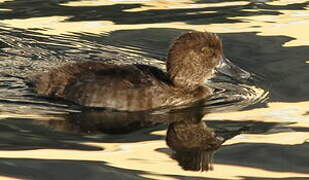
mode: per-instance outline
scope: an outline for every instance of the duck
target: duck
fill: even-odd
[[[75,103],[84,107],[103,108],[108,108],[121,111],[142,111],[155,109],[163,107],[176,107],[200,101],[210,96],[214,91],[204,83],[215,75],[216,69],[229,69],[226,67],[236,67],[226,65],[232,63],[223,56],[223,48],[221,39],[215,33],[207,32],[192,31],[182,34],[171,43],[167,56],[166,65],[166,72],[158,68],[149,65],[141,64],[125,64],[117,62],[86,61],[73,63],[69,63],[46,72],[35,74],[28,79],[34,90],[39,96],[58,98]],[[244,70],[233,70],[233,72],[242,73],[242,76],[247,76]]]

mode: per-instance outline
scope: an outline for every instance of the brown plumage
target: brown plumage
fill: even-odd
[[[203,33],[199,32],[191,32],[182,35],[172,44],[168,55],[167,68],[168,74],[171,79],[175,85],[188,89],[192,89],[196,88],[202,84],[206,80],[210,77],[214,68],[219,62],[222,55],[222,45],[221,41],[218,36],[212,33],[207,32]]]
[[[92,62],[91,61],[68,64],[45,73],[38,74],[30,78],[34,86],[34,90],[41,96],[47,96],[56,97],[71,101],[84,106],[95,107],[106,107],[119,110],[136,111],[146,110],[166,106],[175,106],[188,104],[206,98],[211,94],[211,90],[203,85],[204,81],[212,76],[213,70],[222,58],[222,45],[220,40],[215,34],[207,32],[190,32],[184,34],[177,38],[171,46],[168,54],[167,65],[168,74],[157,68],[150,66],[138,64],[127,65],[118,63]]]

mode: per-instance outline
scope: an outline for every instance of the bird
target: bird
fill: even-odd
[[[207,86],[205,82],[214,76],[216,69],[226,69],[233,66],[228,66],[231,62],[226,59],[223,53],[223,48],[221,39],[215,33],[207,32],[191,31],[180,35],[171,44],[168,51],[166,63],[166,72],[153,66],[142,64],[125,64],[118,62],[88,61],[69,63],[46,72],[39,73],[31,76],[28,80],[36,93],[40,96],[58,98],[86,107],[103,108],[108,108],[121,111],[143,111],[155,109],[163,107],[174,107],[191,104],[206,99],[213,93],[213,89]],[[243,71],[235,70],[232,72],[241,72],[243,77],[248,75]]]

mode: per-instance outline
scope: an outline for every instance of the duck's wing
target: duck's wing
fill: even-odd
[[[92,72],[102,69],[108,68],[116,65],[109,64],[100,62],[90,62],[86,61],[88,62],[74,63],[70,63],[60,67],[55,68],[47,72],[39,73],[27,78],[26,83],[33,88],[36,93],[42,96],[59,97],[63,97],[65,88],[74,81],[79,78],[82,74],[86,74]]]

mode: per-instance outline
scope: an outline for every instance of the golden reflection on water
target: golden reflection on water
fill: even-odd
[[[237,112],[221,113],[213,113],[209,114],[204,117],[205,120],[225,120],[227,119],[235,121],[243,121],[250,120],[255,121],[270,122],[287,123],[291,123],[284,126],[288,128],[291,127],[309,127],[308,116],[303,115],[308,111],[309,104],[308,100],[307,102],[291,103],[269,103],[267,108],[253,109],[253,110]],[[285,132],[276,134],[268,135],[258,135],[242,134],[237,137],[226,142],[231,144],[243,142],[253,142],[251,143],[264,142],[278,144],[300,144],[306,141],[309,137],[308,132],[296,132],[292,130],[289,132]]]
[[[87,1],[77,2],[70,2],[62,4],[62,5],[71,6],[91,6],[108,5],[121,4],[125,4],[144,3],[142,4],[149,7],[146,9],[154,9],[152,8],[159,9],[165,9],[170,7],[171,6],[187,4],[193,1],[188,0],[179,0],[175,1],[165,0],[158,1],[140,0],[133,0],[129,1],[121,0],[103,0],[89,1],[85,0]]]
[[[3,180],[24,180],[26,179],[18,178],[13,178],[5,176],[1,176],[0,174],[0,178]]]
[[[0,11],[12,11],[9,9],[4,9],[0,8]]]
[[[66,22],[65,20],[70,17],[60,16],[39,17],[24,19],[1,20],[1,22],[13,27],[26,28],[50,28],[46,30],[50,34],[58,34],[76,32],[85,32],[98,33],[127,29],[158,28],[179,28],[192,29],[200,31],[206,30],[219,33],[222,32],[259,32],[259,35],[287,35],[296,39],[288,42],[283,46],[288,46],[309,45],[309,35],[307,32],[307,27],[309,23],[308,14],[308,7],[304,10],[276,10],[283,14],[276,15],[264,15],[241,17],[231,17],[228,19],[243,20],[243,22],[237,23],[222,23],[206,25],[193,25],[182,22],[157,23],[151,24],[116,24],[111,21],[98,21],[96,20],[84,22]],[[181,6],[188,8],[192,8],[189,4],[195,1],[168,1],[146,1],[144,2],[136,1],[145,5],[138,9],[130,9],[126,11],[137,11],[159,9],[173,8],[177,9]],[[66,6],[85,6],[89,5],[93,6],[118,4],[120,3],[129,4],[135,2],[129,1],[80,1],[63,4]],[[201,8],[202,6],[211,7],[239,5],[244,5],[249,2],[243,1],[236,1],[238,2],[218,3],[203,3],[194,8]],[[280,5],[285,5],[293,3],[295,1],[286,1],[283,0],[279,1],[268,2],[267,4]],[[305,0],[300,0],[296,2],[301,3],[306,2]],[[247,9],[248,12],[257,10]],[[211,11],[204,11],[207,13],[211,13]]]
[[[58,118],[53,115],[49,115],[35,114],[36,113],[30,114],[21,113],[23,114],[14,113],[2,112],[1,112],[0,116],[0,120],[2,118],[25,118],[34,119],[45,120],[56,119],[60,119]]]
[[[156,141],[135,143],[107,144],[96,144],[99,146],[106,148],[106,152],[102,151],[89,152],[72,150],[55,150],[45,149],[41,150],[15,151],[0,151],[0,157],[17,158],[23,158],[40,159],[44,156],[44,159],[55,160],[59,159],[64,160],[89,160],[93,161],[102,160],[106,162],[111,166],[125,169],[136,170],[143,170],[147,172],[143,177],[155,177],[158,175],[157,179],[168,179],[167,175],[175,175],[195,177],[200,177],[228,179],[242,179],[241,176],[251,177],[272,178],[297,177],[308,177],[309,174],[305,173],[287,172],[279,172],[248,167],[232,165],[228,165],[216,163],[213,171],[208,171],[207,173],[203,173],[184,171],[178,166],[176,161],[171,160],[169,156],[165,154],[156,152],[156,149],[167,148],[163,140]],[[118,146],[118,150],[110,152],[109,148],[114,149]]]
[[[7,158],[59,159],[62,160],[78,160],[105,161],[111,166],[126,169],[145,171],[140,176],[147,178],[160,179],[178,179],[175,177],[169,177],[169,175],[216,178],[225,179],[242,179],[242,177],[279,178],[298,177],[308,177],[309,173],[293,172],[283,172],[242,166],[214,163],[214,170],[206,173],[199,173],[182,170],[178,165],[177,162],[172,160],[167,154],[158,152],[157,149],[168,148],[163,139],[145,142],[123,143],[87,143],[90,145],[105,148],[104,151],[54,150],[49,149],[14,151],[0,151],[0,157]],[[239,20],[244,20],[238,23],[219,23],[203,25],[188,24],[183,22],[175,22],[144,24],[116,24],[111,21],[90,21],[66,22],[67,16],[59,16],[39,17],[24,19],[15,19],[1,20],[1,22],[11,27],[22,28],[48,28],[42,32],[50,34],[59,34],[77,32],[89,32],[97,34],[118,30],[153,28],[165,28],[190,29],[202,31],[206,30],[220,33],[243,32],[258,32],[258,34],[263,36],[276,35],[283,35],[293,37],[294,39],[284,44],[284,46],[302,46],[309,45],[309,35],[308,31],[309,25],[308,7],[304,10],[277,10],[283,14],[275,15],[245,16],[243,17],[230,17],[230,19]],[[309,140],[308,132],[296,132],[292,128],[297,127],[309,128],[308,113],[309,101],[291,103],[275,102],[268,103],[268,107],[238,112],[218,113],[207,114],[203,120],[212,120],[253,121],[285,123],[289,123],[285,128],[291,128],[290,132],[281,132],[274,134],[241,134],[225,142],[223,145],[229,145],[243,143],[265,143],[291,145],[301,144]],[[179,9],[227,6],[248,4],[248,1],[242,1],[218,3],[205,3],[192,5],[190,0],[175,1],[100,1],[80,1],[61,4],[64,6],[91,6],[110,5],[118,3],[142,3],[146,6],[127,10],[129,12],[136,12],[151,9],[158,9],[175,8]],[[30,118],[34,119],[47,120],[54,117],[48,116],[28,114],[1,113],[0,118],[14,117],[15,118]],[[285,5],[295,2],[288,0],[280,0],[278,1],[267,2],[267,4],[278,5]],[[162,130],[151,133],[156,134],[165,135],[166,130]],[[3,176],[0,176],[1,179],[15,179]],[[215,11],[204,11],[202,13],[212,13]],[[307,2],[304,0],[298,1],[298,3]],[[0,9],[0,11],[7,11],[7,9]],[[304,62],[309,65],[309,60]]]

